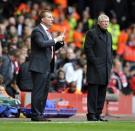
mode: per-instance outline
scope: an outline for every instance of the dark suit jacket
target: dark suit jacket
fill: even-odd
[[[29,71],[29,61],[28,61],[24,62],[24,63],[20,65],[20,69],[16,79],[17,83],[17,84],[19,87],[21,91],[32,91],[33,83],[32,82],[31,73]]]
[[[55,45],[55,43],[54,39],[50,40],[49,39],[46,33],[41,25],[39,24],[33,31],[31,37],[31,52],[30,61],[29,70],[32,71],[41,73],[45,73],[51,70],[53,70],[54,66],[54,56],[52,60],[51,56],[51,46],[54,46],[54,50],[56,50],[63,46],[65,44],[57,43]]]
[[[0,74],[2,74],[4,78],[4,82],[5,86],[9,85],[13,79],[14,77],[14,72],[12,72],[12,62],[9,57],[8,55],[3,55],[2,57],[2,61],[3,61],[1,66],[0,67]]]
[[[96,84],[107,84],[109,79],[110,74],[112,66],[112,38],[110,33],[108,32],[104,33],[100,30],[99,26],[96,26],[96,27],[90,30],[86,33],[86,36],[84,45],[84,49],[86,54],[87,60],[87,80],[89,83]]]

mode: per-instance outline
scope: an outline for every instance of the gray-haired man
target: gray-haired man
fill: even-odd
[[[97,26],[94,28],[89,30],[86,34],[85,42],[84,44],[84,48],[87,58],[87,78],[88,86],[87,105],[88,111],[87,116],[87,120],[90,121],[106,121],[99,116],[101,115],[104,104],[106,93],[106,89],[110,75],[111,70],[112,66],[112,39],[111,35],[107,30],[107,28],[109,24],[109,18],[107,15],[103,14],[101,14],[100,16],[99,14]]]

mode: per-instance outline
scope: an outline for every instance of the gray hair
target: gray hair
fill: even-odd
[[[108,19],[109,21],[109,17],[105,14],[100,14],[98,18],[98,22],[103,21],[103,20]]]

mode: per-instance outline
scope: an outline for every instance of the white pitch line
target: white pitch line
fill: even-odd
[[[35,124],[39,123],[44,124],[46,123],[49,124],[47,123],[52,124],[74,124],[87,123],[103,123],[100,121],[94,121],[96,122],[92,121],[62,121],[64,122],[60,121],[58,121],[54,122],[56,121],[50,122],[35,122],[37,121],[33,122],[30,121],[26,122],[22,122],[25,123],[33,123],[31,124],[35,123]]]

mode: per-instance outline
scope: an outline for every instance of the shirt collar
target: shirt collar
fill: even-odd
[[[47,31],[48,29],[44,24],[40,23],[44,30]]]

